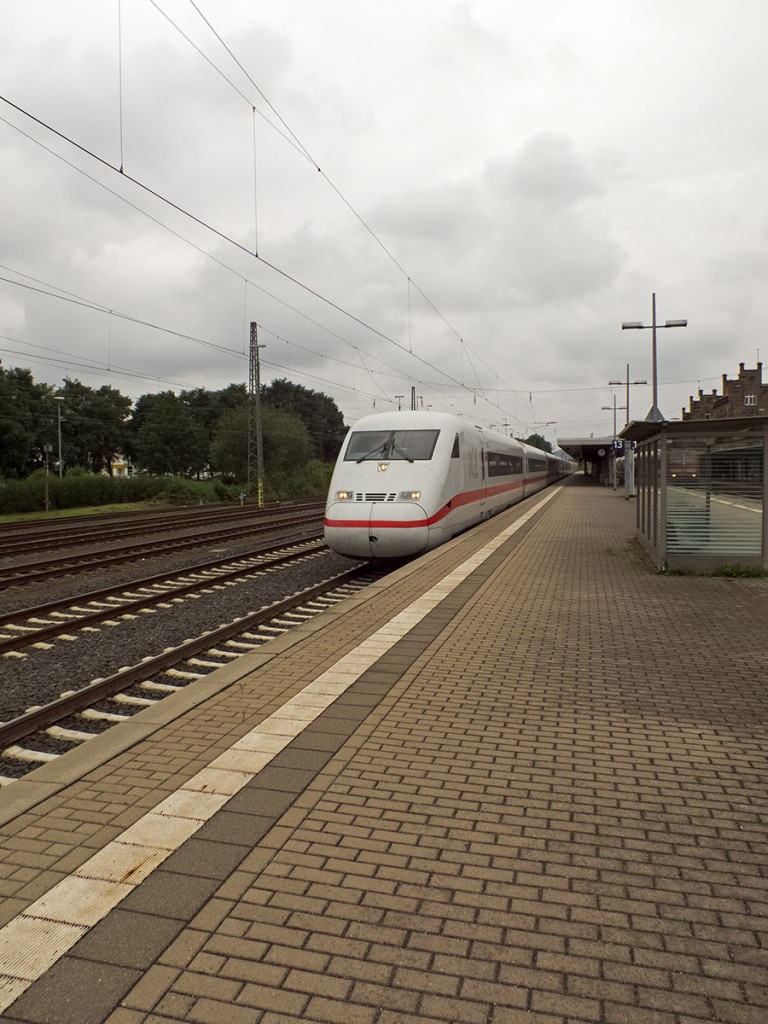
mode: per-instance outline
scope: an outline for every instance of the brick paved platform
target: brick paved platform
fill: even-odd
[[[634,542],[634,505],[617,493],[575,480],[511,510],[317,619],[0,792],[0,1003],[3,1021],[57,1024],[158,1024],[162,1022],[398,1024],[694,1024],[765,1024],[768,1019],[768,747],[768,582],[658,576]]]

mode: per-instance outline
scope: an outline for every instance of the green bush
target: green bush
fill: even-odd
[[[144,474],[121,478],[72,469],[61,478],[49,473],[47,479],[49,510],[72,509],[145,502],[180,504],[212,503],[238,500],[240,493],[246,490],[245,485],[232,480],[192,480],[181,477],[161,477]],[[333,468],[332,464],[312,460],[300,469],[272,475],[264,481],[264,501],[276,501],[303,498],[323,499],[327,492]],[[45,512],[46,475],[43,469],[22,480],[0,480],[0,515]]]
[[[219,501],[230,501],[238,499],[241,488],[236,485],[227,485],[218,480],[192,480],[180,477],[156,478],[161,480],[163,485],[153,498],[158,501],[177,504],[204,503],[213,503]]]
[[[45,509],[45,471],[37,471],[26,478],[21,480],[0,480],[0,513],[21,513],[38,512]]]
[[[333,470],[333,464],[311,459],[306,465],[289,472],[270,473],[265,479],[264,496],[266,501],[277,501],[301,498],[325,499]]]
[[[143,474],[127,478],[119,478],[73,470],[62,478],[49,474],[47,480],[49,509],[54,510],[95,507],[152,501],[193,503],[236,500],[240,489],[236,486],[228,487],[217,481],[194,481],[173,477],[156,477]],[[24,480],[0,480],[0,514],[36,513],[45,511],[46,476],[44,471],[37,471]]]
[[[684,567],[671,569],[667,568],[663,570],[666,575],[675,576],[685,576],[731,578],[763,578],[768,577],[768,570],[759,566],[735,564],[725,564],[711,569],[702,569],[698,570]]]
[[[723,565],[710,571],[707,575],[728,578],[763,578],[768,576],[768,571],[759,566],[749,566],[738,564],[732,564],[728,565]]]

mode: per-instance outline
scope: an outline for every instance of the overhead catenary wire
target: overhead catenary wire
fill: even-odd
[[[246,246],[133,176],[122,172],[107,160],[2,95],[0,100],[24,116],[106,168],[118,174],[141,190],[208,231],[271,270],[281,277],[386,342],[407,353],[407,347],[321,293],[307,285],[291,274],[265,259]],[[450,374],[414,353],[413,357],[437,372],[441,372],[448,379],[458,383]]]
[[[370,225],[320,166],[318,162],[269,100],[241,62],[197,5],[194,0],[188,0],[213,35],[282,125],[297,148],[312,165],[331,189],[407,280],[409,288],[409,327],[410,329],[410,286],[414,288],[433,311],[444,323],[462,345],[467,345],[462,335],[411,276]],[[169,21],[211,66],[242,96],[244,95],[199,48],[189,38],[185,33],[168,18]],[[479,354],[475,353],[487,369],[491,369]],[[155,0],[150,0],[157,9],[161,10]],[[412,347],[409,329],[409,350],[413,351]],[[266,117],[266,122],[275,127]]]
[[[119,311],[61,289],[49,290],[54,287],[39,279],[31,278],[36,284],[30,284],[0,275],[0,281],[109,316],[110,322],[115,318],[150,329],[224,353],[238,359],[246,358],[244,352]],[[358,351],[361,362],[377,389],[375,394],[364,391],[358,387],[349,387],[336,380],[333,386],[345,392],[355,393],[371,398],[382,398],[391,401],[376,378],[389,375],[395,380],[402,380],[402,374],[397,368],[391,367],[388,375],[384,370],[374,371],[369,369],[362,358],[362,353]],[[299,343],[282,337],[268,327],[259,325],[263,332],[287,343],[310,354],[322,357],[321,353]],[[116,371],[142,379],[157,380],[183,387],[193,386],[130,370],[124,367],[114,367]],[[324,378],[295,368],[293,373],[319,383],[327,383]],[[53,352],[58,350],[35,345],[13,338],[5,338],[16,343]],[[73,359],[83,358],[69,353],[59,353],[66,358],[55,361],[70,365]],[[266,367],[285,369],[277,360],[263,360]],[[348,366],[354,365],[338,357],[333,357],[333,362]],[[437,382],[418,381],[420,385],[438,388]],[[94,362],[86,364],[91,370],[103,364]],[[20,271],[13,270],[0,264],[1,268],[23,276]],[[105,368],[112,370],[109,359]]]
[[[134,177],[121,171],[110,162],[0,94],[0,100],[15,110],[102,166],[119,175],[124,180],[128,180],[138,188],[251,257],[322,302],[401,351],[408,354],[453,384],[464,388],[464,384],[446,371],[436,366],[422,356],[409,352],[405,346],[313,289],[249,249],[244,245],[172,201]],[[111,193],[154,221],[166,227],[162,222],[117,192],[108,188],[92,176],[47,147],[42,147],[92,181],[107,189]],[[0,118],[5,123],[37,144],[42,145],[39,141],[30,136],[5,118]],[[226,270],[236,273],[222,261],[211,257]],[[170,231],[186,243],[187,239],[169,227]],[[188,243],[207,255],[206,251],[193,243]],[[504,410],[504,415],[513,415],[514,420],[519,418]]]
[[[239,350],[126,313],[108,307],[95,301],[57,287],[0,263],[0,269],[29,278],[33,285],[0,274],[0,281],[13,286],[36,292],[47,297],[63,301],[116,318],[210,348],[235,357],[244,357],[244,350]],[[365,363],[363,351],[355,345],[354,350],[364,368],[379,389],[377,397],[391,401],[387,393],[378,385],[377,376],[392,376],[398,380],[402,375],[397,367],[388,367],[388,373],[383,370],[374,371]],[[532,395],[594,393],[605,390],[604,385],[588,385],[556,389],[545,389],[534,391]],[[259,328],[276,339],[315,356],[321,355],[317,350],[290,339],[260,323]],[[703,379],[671,381],[662,381],[659,386],[666,387],[717,382],[718,377]],[[430,388],[449,387],[443,381],[417,380],[420,386]],[[0,336],[17,344],[28,344],[32,347],[39,347],[18,339]],[[333,361],[350,367],[354,364],[338,357],[333,357]],[[123,368],[123,372],[128,372],[151,379],[160,379]],[[499,392],[514,395],[518,392],[498,387]],[[179,383],[172,381],[162,381],[166,383]],[[277,367],[282,365],[278,362],[274,362]],[[354,387],[346,390],[360,390]],[[46,349],[53,352],[57,349]],[[345,386],[337,383],[340,388]]]
[[[123,123],[123,79],[122,56],[123,52],[122,37],[122,0],[118,0],[118,91],[119,125],[120,163],[120,171],[122,174],[124,167],[124,146]]]
[[[6,335],[0,335],[0,340],[47,353],[44,357],[16,349],[0,346],[0,350],[3,354],[21,357],[28,361],[44,361],[46,365],[56,365],[68,370],[75,369],[99,375],[100,380],[106,372],[109,376],[164,384],[178,389],[193,391],[198,386],[194,383],[182,381],[140,371],[114,364],[109,365],[103,361],[86,359],[78,354],[65,352],[13,338]],[[337,383],[336,387],[341,391],[374,401],[380,396],[351,387],[341,383]],[[302,370],[296,370],[294,375],[312,384],[319,384],[323,382],[321,377]],[[263,365],[268,369],[282,369],[281,364],[267,359],[262,359]]]
[[[456,329],[419,286],[414,282],[394,255],[336,185],[322,170],[317,162],[259,87],[196,4],[191,0],[192,6],[209,30],[216,38],[278,121],[279,125],[256,109],[247,95],[162,9],[154,0],[150,0],[153,6],[169,23],[227,83],[245,101],[251,104],[255,127],[255,117],[257,113],[274,130],[304,156],[321,175],[330,187],[406,278],[409,292],[409,327],[407,348],[394,338],[378,330],[328,298],[268,261],[260,260],[263,264],[289,281],[381,338],[417,359],[438,374],[442,374],[450,383],[460,383],[443,369],[414,353],[410,327],[410,288],[414,288],[459,340],[462,347],[467,345]],[[239,248],[244,252],[258,259],[258,229],[256,224],[256,246],[253,252],[213,226],[151,188],[135,177],[125,173],[125,160],[123,134],[123,12],[121,0],[118,0],[118,71],[120,155],[119,168],[106,160],[5,97],[0,97],[11,107],[87,155],[112,170],[181,214]],[[475,371],[478,388],[482,394],[483,386],[479,376]],[[194,245],[177,232],[173,232],[189,244]],[[513,415],[507,411],[499,410],[505,415]],[[147,211],[141,210],[146,216],[151,216]],[[210,258],[215,259],[210,253],[206,253]],[[136,210],[141,208],[131,204]],[[200,251],[204,251],[198,246],[194,246]],[[518,392],[511,388],[512,394]],[[90,180],[96,180],[87,174]],[[167,225],[162,225],[172,231]],[[342,338],[347,344],[352,344]],[[218,261],[227,269],[225,264]],[[66,161],[71,166],[76,166]]]
[[[456,329],[419,286],[412,279],[401,264],[376,233],[327,175],[321,169],[317,162],[249,74],[193,0],[189,0],[196,12],[226,51],[281,125],[284,131],[255,107],[247,96],[162,9],[155,1],[151,0],[152,5],[172,26],[227,83],[245,101],[252,106],[254,138],[254,150],[256,145],[255,132],[255,119],[257,112],[267,124],[300,152],[324,178],[328,185],[406,278],[408,290],[409,323],[407,348],[395,339],[369,324],[275,265],[259,257],[258,246],[257,200],[254,195],[255,247],[253,252],[210,224],[145,184],[137,178],[125,173],[123,142],[122,45],[122,8],[119,0],[118,7],[119,106],[120,110],[120,166],[116,167],[111,163],[4,97],[0,97],[9,105],[44,128],[106,167],[120,174],[127,180],[179,213],[253,257],[290,282],[354,321],[358,324],[399,349],[416,358],[438,375],[442,375],[449,383],[443,387],[455,385],[464,387],[464,380],[458,381],[444,370],[413,352],[410,317],[410,293],[412,286],[459,340],[462,351],[472,351]],[[114,191],[108,190],[159,224],[233,273],[238,273],[221,261],[162,222]],[[481,379],[472,361],[467,357],[478,386],[467,390],[476,396],[478,391],[485,397]],[[334,332],[328,332],[353,347],[353,353],[357,346]],[[522,394],[518,389],[508,388],[507,393],[514,395]],[[298,315],[305,316],[303,312],[284,303],[288,308],[292,308]],[[507,410],[499,410],[502,414],[519,418]],[[254,194],[256,189],[254,152]],[[480,362],[488,368],[488,364],[478,355]],[[318,326],[327,331],[327,327],[314,321]],[[369,371],[371,379],[375,380],[373,371]],[[86,173],[80,168],[75,168],[81,173]],[[252,282],[257,289],[262,287]],[[141,322],[140,318],[134,318],[136,322]],[[71,167],[76,166],[65,160]],[[97,180],[86,174],[93,181]],[[273,296],[278,301],[284,301]]]
[[[11,268],[0,264],[0,269],[4,269],[35,282],[30,284],[0,275],[0,281],[93,311],[109,315],[110,321],[113,317],[206,347],[239,358],[245,355],[244,350],[239,350],[171,328],[113,309],[109,309],[104,305],[78,295],[63,290]],[[382,365],[388,369],[388,373],[384,370],[373,371],[363,362],[361,350],[355,349],[369,375],[380,393],[379,397],[388,397],[376,380],[376,376],[390,376],[394,379],[402,380],[402,372],[397,367],[389,367],[382,361]],[[278,340],[282,340],[313,356],[322,357],[322,353],[287,338],[277,333],[268,326],[259,322],[259,329]],[[333,362],[347,367],[354,364],[334,355]],[[440,389],[440,382],[429,382],[428,386]],[[426,385],[427,382],[420,381],[417,383]],[[276,367],[281,365],[275,361]],[[336,386],[344,386],[334,382]]]
[[[253,110],[260,117],[288,143],[310,162],[314,163],[307,152],[290,131],[285,133],[254,106],[251,99],[212,61],[154,0],[150,0],[151,4],[206,62]],[[266,103],[271,107],[266,98],[262,96]],[[254,87],[258,89],[249,77]]]

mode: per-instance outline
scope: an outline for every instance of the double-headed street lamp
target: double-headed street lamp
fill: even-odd
[[[613,398],[613,406],[606,406],[600,407],[604,410],[613,410],[613,436],[614,442],[617,438],[617,417],[616,415],[618,410],[624,410],[627,406],[617,406],[616,397],[614,393]]]
[[[635,492],[634,479],[634,453],[630,445],[627,442],[624,447],[624,481],[626,494],[627,498],[634,496]],[[646,385],[648,380],[642,380],[630,381],[630,368],[628,363],[626,369],[626,381],[613,380],[609,381],[609,385],[618,385],[625,384],[626,388],[626,416],[625,425],[628,425],[630,421],[630,386],[635,385]],[[614,434],[616,434],[616,427],[614,422]]]
[[[616,453],[617,429],[617,410],[626,408],[626,406],[617,406],[615,393],[613,396],[613,405],[600,407],[604,410],[608,410],[613,409],[613,435],[612,458],[612,482],[614,490],[617,488]]]
[[[657,328],[686,327],[688,323],[687,319],[667,320],[663,325],[656,322],[656,295],[652,292],[652,325],[645,325],[640,322],[622,322],[622,329],[652,329],[652,366],[653,388],[653,405],[646,418],[647,421],[663,422],[664,418],[658,407],[657,366],[657,355],[656,332]]]
[[[608,381],[609,385],[626,385],[626,403],[625,407],[626,411],[626,418],[625,425],[629,424],[630,418],[629,410],[630,408],[630,393],[629,389],[631,385],[647,385],[647,380],[638,380],[630,381],[630,368],[628,363],[626,369],[626,381],[614,380]]]

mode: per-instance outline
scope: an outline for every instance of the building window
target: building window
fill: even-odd
[[[755,406],[757,403],[757,396],[754,394],[745,394],[744,399],[744,406]]]

